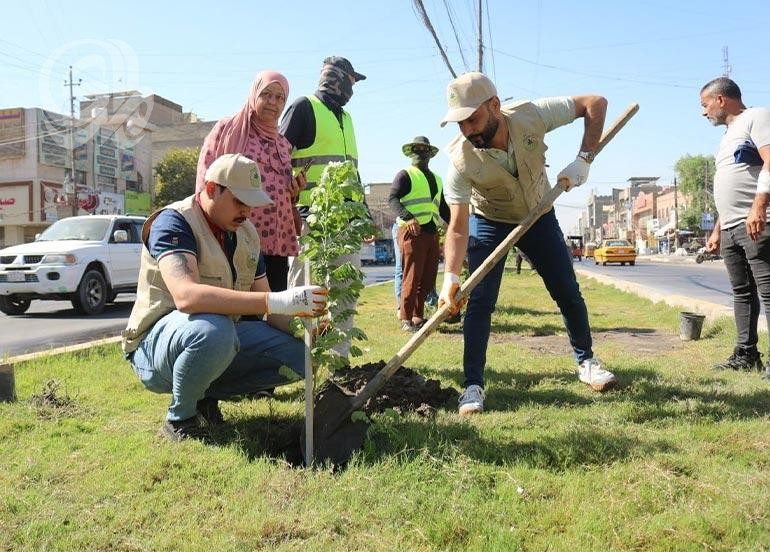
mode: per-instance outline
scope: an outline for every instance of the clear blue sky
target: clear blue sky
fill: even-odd
[[[442,129],[437,125],[446,110],[445,89],[450,77],[432,39],[414,11],[411,0],[354,1],[208,2],[65,2],[61,0],[4,1],[4,24],[0,42],[0,107],[40,107],[68,114],[67,65],[74,65],[78,96],[127,89],[159,94],[210,120],[232,114],[244,104],[250,84],[257,71],[269,68],[284,72],[291,84],[290,98],[314,92],[322,59],[331,54],[346,56],[368,79],[357,84],[348,107],[354,118],[360,151],[360,171],[365,182],[389,181],[406,162],[400,145],[423,133],[441,147],[453,137],[457,126]],[[559,198],[556,210],[565,232],[571,231],[591,189],[603,195],[633,176],[660,176],[662,184],[672,182],[674,162],[684,154],[712,154],[722,133],[701,117],[698,96],[700,86],[723,71],[723,46],[728,46],[732,77],[743,88],[745,104],[770,106],[770,57],[765,54],[770,15],[766,2],[747,0],[740,2],[648,0],[623,1],[536,1],[486,0],[485,5],[485,70],[496,81],[501,98],[525,99],[545,96],[599,93],[609,98],[609,122],[631,102],[639,102],[641,111],[594,163],[588,184]],[[446,12],[449,5],[469,71],[476,68],[474,0],[423,1],[457,72],[466,70]],[[577,154],[583,125],[579,121],[547,136],[550,179]],[[443,175],[448,161],[441,152],[431,166]]]

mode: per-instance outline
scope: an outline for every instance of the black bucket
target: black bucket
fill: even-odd
[[[705,315],[689,312],[680,312],[680,338],[682,341],[699,340],[705,319]]]
[[[0,364],[0,402],[12,402],[16,400],[15,386],[14,369],[13,364]]]

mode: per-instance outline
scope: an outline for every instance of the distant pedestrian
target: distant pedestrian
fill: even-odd
[[[400,318],[401,306],[401,281],[404,275],[404,272],[401,268],[401,248],[398,244],[398,222],[394,222],[390,230],[390,234],[393,241],[393,255],[395,259],[395,263],[393,267],[393,293],[396,297],[396,318]]]
[[[517,249],[517,253],[515,258],[516,274],[520,274],[523,261],[526,261],[530,268],[530,270],[534,270],[531,262],[527,256],[522,251]]]
[[[764,306],[765,314],[770,326],[770,230],[767,225],[768,206],[770,202],[770,108],[748,108],[744,105],[738,85],[727,77],[719,77],[709,82],[701,89],[700,98],[703,114],[715,126],[727,126],[715,158],[716,168],[713,187],[718,218],[706,245],[706,252],[721,252],[733,290],[734,314],[737,332],[737,343],[729,359],[714,366],[717,370],[759,370],[763,368],[761,354],[757,349],[760,306]],[[764,376],[770,379],[770,367]]]

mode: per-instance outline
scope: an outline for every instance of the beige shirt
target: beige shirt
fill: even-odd
[[[571,97],[563,96],[538,99],[532,102],[537,109],[546,127],[546,133],[575,121],[575,104]],[[447,204],[470,204],[472,183],[458,172],[451,162],[445,177],[443,188],[444,197]],[[512,145],[509,139],[507,151],[494,148],[485,149],[486,153],[513,176],[517,176],[517,167]]]

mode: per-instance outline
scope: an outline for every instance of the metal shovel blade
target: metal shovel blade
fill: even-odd
[[[331,381],[327,381],[319,390],[316,396],[314,410],[313,447],[314,461],[319,464],[328,462],[336,466],[344,466],[356,451],[362,448],[369,428],[369,423],[363,420],[352,421],[350,410],[353,395]],[[304,455],[306,438],[306,431],[302,433],[302,449]]]

